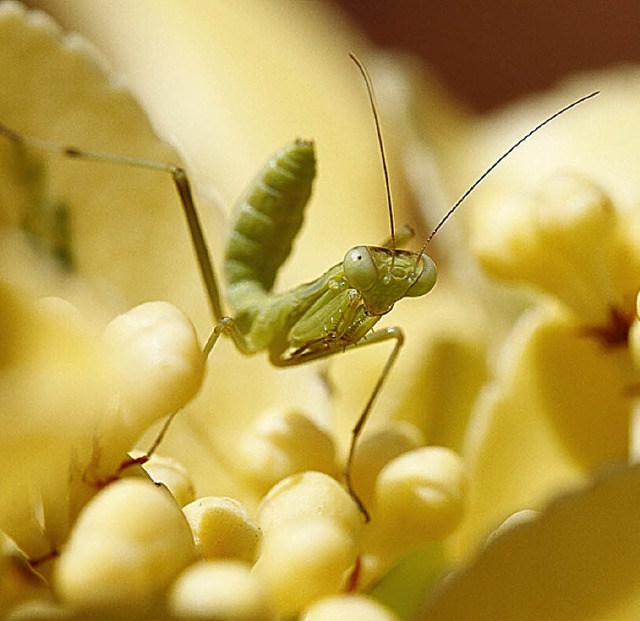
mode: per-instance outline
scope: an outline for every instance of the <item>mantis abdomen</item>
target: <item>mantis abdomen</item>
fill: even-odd
[[[293,242],[302,224],[305,206],[309,200],[316,171],[314,147],[312,142],[299,139],[286,146],[272,157],[257,175],[247,192],[237,205],[233,226],[227,244],[224,269],[229,303],[237,312],[255,304],[258,299],[271,291],[279,268],[290,254]]]

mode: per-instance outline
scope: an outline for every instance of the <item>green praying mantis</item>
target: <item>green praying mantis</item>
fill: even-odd
[[[225,252],[224,267],[227,301],[236,313],[232,316],[225,314],[214,269],[186,171],[174,164],[76,148],[22,135],[0,124],[0,133],[15,143],[69,157],[163,171],[171,175],[179,196],[215,325],[203,349],[208,356],[221,335],[229,337],[240,352],[249,356],[266,350],[271,363],[277,367],[294,366],[354,349],[390,341],[393,346],[353,429],[344,471],[345,487],[368,522],[369,514],[353,486],[351,474],[359,439],[377,398],[399,354],[405,339],[402,329],[396,326],[376,328],[376,324],[404,297],[422,297],[433,289],[437,276],[436,264],[425,252],[430,241],[474,189],[513,151],[538,130],[573,107],[595,96],[594,92],[571,103],[544,120],[521,138],[493,163],[452,206],[437,224],[418,252],[398,248],[410,236],[405,228],[396,233],[384,143],[371,79],[362,61],[350,54],[364,80],[373,115],[385,181],[390,237],[380,246],[356,246],[348,250],[343,260],[314,280],[284,292],[276,293],[272,290],[278,271],[291,252],[292,245],[302,225],[305,207],[309,200],[315,175],[315,153],[312,141],[299,139],[286,146],[272,157],[259,173],[239,203]],[[142,461],[155,452],[176,413],[170,416]]]

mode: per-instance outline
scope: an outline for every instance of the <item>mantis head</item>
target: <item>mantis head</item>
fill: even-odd
[[[437,277],[437,269],[435,263],[428,255],[402,250],[371,246],[355,246],[347,252],[343,261],[344,274],[349,284],[361,294],[369,315],[382,315],[390,311],[395,303],[404,297],[418,297],[426,294],[434,287]]]

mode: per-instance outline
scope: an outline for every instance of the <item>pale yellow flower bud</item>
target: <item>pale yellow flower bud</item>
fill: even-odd
[[[390,421],[381,429],[364,437],[358,444],[351,475],[354,487],[358,492],[360,499],[366,507],[373,507],[374,490],[377,478],[382,468],[390,461],[406,452],[417,448],[425,443],[425,438],[421,431],[412,424],[402,421]]]
[[[377,516],[381,522],[387,521],[390,527],[394,523],[403,530],[397,533],[402,539],[426,542],[445,537],[456,527],[462,515],[466,491],[466,479],[464,465],[461,458],[451,450],[441,447],[426,447],[406,453],[389,463],[381,472],[376,486]]]
[[[183,507],[189,503],[195,500],[195,486],[189,473],[185,467],[175,459],[154,454],[142,466],[154,482],[163,484],[169,490],[179,506]]]
[[[253,571],[264,581],[268,588],[277,611],[285,617],[296,613],[320,597],[337,593],[342,590],[358,555],[358,542],[337,522],[326,517],[319,517],[288,521],[279,528],[274,528],[265,534],[262,553]]]
[[[122,606],[138,606],[148,604],[195,556],[195,550],[189,526],[178,506],[166,489],[139,479],[131,478],[118,480],[106,487],[85,506],[55,567],[54,582],[57,594],[63,600],[77,607]]]
[[[399,618],[380,603],[371,598],[361,595],[337,595],[322,599],[311,605],[301,617],[301,621],[395,621]]]
[[[259,506],[259,523],[264,532],[275,530],[313,518],[320,517],[334,522],[349,533],[355,538],[359,536],[363,525],[363,518],[355,503],[343,487],[333,478],[322,473],[310,471],[288,477],[272,488]]]
[[[165,302],[149,302],[136,307],[112,320],[104,332],[104,340],[113,357],[114,406],[125,425],[143,429],[158,418],[176,411],[195,395],[200,386],[204,370],[204,358],[190,320],[174,306]]]
[[[400,558],[414,548],[446,537],[459,525],[465,507],[467,481],[464,465],[461,458],[449,449],[441,447],[425,447],[404,454],[389,463],[380,473],[376,487],[376,508],[370,525],[365,534],[366,557],[364,564],[365,581]]]
[[[346,491],[335,479],[319,472],[307,472],[291,476],[277,484],[266,496],[259,507],[259,522],[264,534],[262,553],[254,569],[267,584],[277,611],[284,615],[295,614],[319,597],[337,593],[343,588],[358,556],[363,519],[355,503]]]
[[[260,529],[256,523],[247,513],[245,509],[237,500],[230,498],[209,496],[198,499],[184,507],[183,511],[191,528],[198,552],[206,559],[236,559],[250,563],[254,562],[258,546],[261,540],[261,534]]]
[[[335,446],[331,435],[307,416],[296,411],[270,411],[255,421],[250,430],[241,437],[238,448],[237,459],[238,466],[247,480],[260,496],[264,495],[273,485],[289,475],[308,470],[314,470],[331,474],[335,473]]]
[[[252,574],[249,566],[237,561],[203,561],[190,566],[176,580],[169,593],[169,603],[174,614],[190,618],[200,618],[215,619],[219,621],[269,621],[274,618],[266,590],[257,577]]]

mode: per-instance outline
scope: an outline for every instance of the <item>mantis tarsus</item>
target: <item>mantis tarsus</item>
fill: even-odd
[[[353,429],[344,475],[346,487],[367,521],[369,515],[352,484],[351,473],[358,440],[376,399],[404,343],[404,333],[400,327],[373,328],[401,298],[423,296],[432,289],[436,281],[436,265],[425,252],[427,245],[457,208],[497,165],[534,133],[565,112],[597,94],[592,93],[575,101],[544,120],[514,144],[479,177],[441,219],[418,252],[398,249],[400,234],[396,234],[383,140],[370,77],[363,64],[352,54],[352,58],[364,78],[373,114],[385,180],[391,237],[381,246],[356,246],[348,251],[343,260],[316,279],[286,292],[273,293],[272,288],[277,272],[290,253],[292,244],[302,224],[304,209],[310,197],[315,173],[314,143],[298,139],[274,155],[258,175],[240,204],[226,250],[224,270],[229,304],[235,311],[234,318],[224,314],[214,270],[185,170],[173,164],[80,149],[21,135],[0,124],[0,133],[16,143],[75,158],[128,165],[168,172],[172,177],[181,201],[214,320],[216,324],[203,350],[209,354],[221,334],[227,334],[244,355],[267,351],[272,364],[279,367],[297,365],[351,349],[393,340],[393,348]],[[145,458],[154,453],[175,414],[168,419]]]

